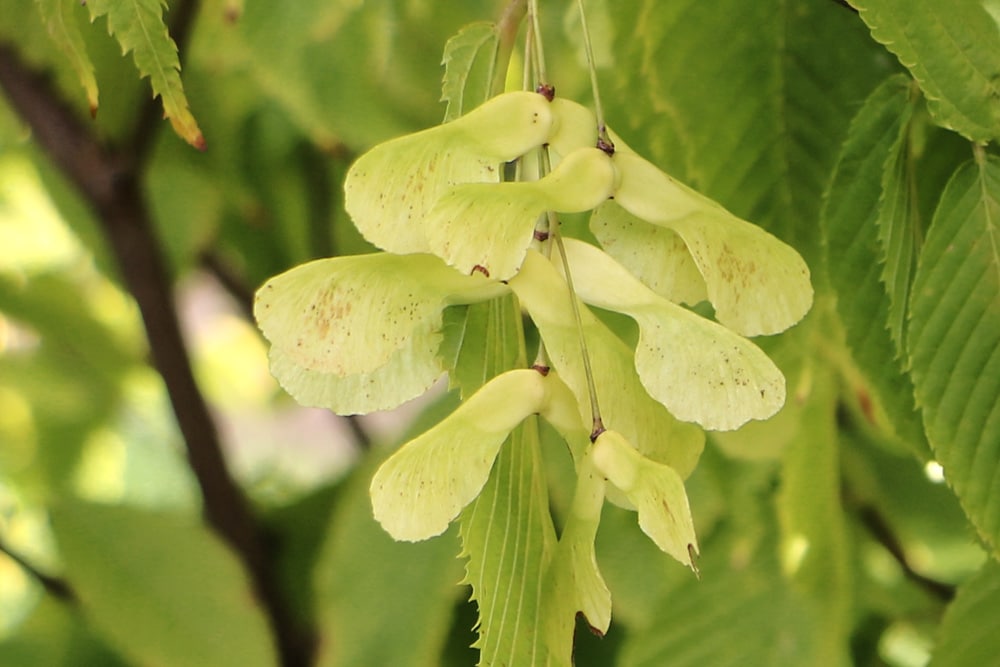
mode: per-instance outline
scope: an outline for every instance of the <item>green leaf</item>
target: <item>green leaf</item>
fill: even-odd
[[[624,313],[634,318],[639,326],[640,334],[635,353],[635,366],[645,389],[678,419],[695,422],[708,430],[734,430],[751,419],[766,420],[780,409],[785,399],[785,381],[781,372],[763,352],[749,341],[726,328],[668,301],[651,291],[601,250],[583,242],[566,238],[565,247],[576,290],[584,302],[606,309]]]
[[[479,610],[479,637],[475,645],[480,651],[479,665],[483,667],[501,667],[505,665],[547,665],[549,643],[545,634],[546,622],[541,614],[544,577],[555,546],[555,534],[550,514],[536,421],[530,417],[503,445],[488,482],[474,503],[461,516],[462,553],[468,558],[465,582],[471,584]]]
[[[849,646],[852,630],[852,575],[848,549],[848,535],[842,498],[844,482],[841,478],[837,421],[837,382],[829,369],[822,367],[810,368],[810,389],[808,395],[799,397],[805,402],[800,433],[787,444],[782,457],[781,485],[776,501],[780,520],[782,564],[785,573],[803,597],[814,601],[823,631],[818,637],[817,653],[823,660],[810,665],[836,667],[850,664]]]
[[[813,665],[816,658],[812,642],[820,630],[811,609],[796,597],[781,574],[779,565],[772,550],[775,535],[768,533],[755,542],[748,535],[732,532],[703,546],[705,557],[701,562],[702,582],[690,578],[663,598],[650,615],[655,620],[628,635],[618,664],[624,667],[705,667],[742,667],[752,665]]]
[[[629,500],[637,509],[640,528],[664,551],[680,562],[698,572],[693,559],[699,550],[686,492],[681,477],[669,466],[649,460],[641,455],[617,432],[609,430],[600,434],[595,441],[593,454],[595,467],[615,486],[624,493]]]
[[[1000,638],[996,631],[996,620],[1000,615],[1000,564],[990,559],[979,572],[959,588],[957,595],[946,611],[940,628],[930,667],[975,667],[988,664],[1000,654]]]
[[[524,356],[519,318],[508,317],[519,311],[512,295],[507,297],[461,307],[452,307],[445,310],[443,325],[443,340],[440,351],[440,356],[448,373],[451,387],[459,389],[463,398],[468,397],[497,374],[497,367],[506,368],[516,367],[516,360]],[[490,362],[494,359],[500,363]]]
[[[904,370],[888,330],[891,304],[882,281],[880,265],[883,254],[878,237],[878,220],[885,167],[900,136],[908,102],[910,82],[902,75],[896,75],[885,81],[867,100],[852,122],[824,202],[821,218],[830,283],[838,295],[836,307],[846,331],[846,339],[855,361],[872,388],[876,404],[882,406],[896,434],[918,453],[926,451],[925,439],[914,402],[912,382]]]
[[[346,209],[365,238],[382,249],[399,254],[429,251],[430,247],[425,237],[425,217],[441,196],[456,183],[499,182],[501,164],[517,157],[546,141],[552,132],[553,116],[549,102],[541,95],[531,92],[511,92],[494,98],[454,121],[377,145],[358,159],[350,169],[344,183]]]
[[[678,421],[667,409],[648,394],[637,375],[632,351],[585,307],[581,305],[582,328],[587,341],[602,417],[606,427],[617,431],[649,458],[670,465],[684,478],[693,471],[704,445],[704,433],[695,426]],[[589,395],[580,347],[580,335],[576,327],[567,285],[549,261],[530,250],[520,271],[510,284],[541,334],[552,364],[577,397],[581,423],[589,424],[591,420]]]
[[[739,333],[750,336],[779,333],[802,319],[812,304],[812,287],[809,280],[809,268],[795,250],[762,229],[730,214],[718,204],[673,179],[623,145],[617,145],[614,161],[622,179],[615,192],[615,202],[638,219],[673,230],[682,238],[704,280],[708,297],[714,306],[718,321]],[[620,219],[616,215],[604,220],[598,212],[594,232],[613,236],[617,230],[607,228],[610,223]],[[641,260],[639,265],[648,265],[649,260]],[[633,232],[641,230],[633,225]]]
[[[49,34],[56,46],[68,59],[86,93],[92,116],[97,111],[99,93],[93,65],[87,53],[82,34],[71,13],[77,9],[64,0],[35,0]]]
[[[499,35],[495,24],[488,22],[477,22],[465,26],[446,43],[442,59],[445,70],[443,78],[441,101],[448,102],[443,121],[448,122],[463,115],[467,108],[473,108],[488,98],[499,39]],[[478,70],[483,68],[480,58],[490,56],[483,73]],[[473,68],[478,64],[477,72],[478,76],[474,75]],[[471,105],[465,101],[467,95],[471,98]]]
[[[548,211],[571,213],[589,210],[606,200],[612,193],[615,181],[615,170],[610,158],[602,151],[593,147],[577,149],[564,158],[554,170],[539,180],[488,184],[465,184],[456,186],[445,192],[429,212],[424,227],[430,249],[462,273],[480,272],[497,280],[507,280],[516,273],[533,238],[533,232],[540,217]]]
[[[923,234],[917,197],[914,169],[916,165],[912,151],[911,124],[915,105],[909,103],[903,109],[899,121],[899,135],[890,149],[889,156],[882,175],[882,193],[878,216],[878,237],[881,249],[882,280],[889,298],[889,331],[896,348],[898,358],[905,354],[904,329],[906,322],[908,300],[918,249],[918,240]]]
[[[392,407],[422,392],[443,372],[437,356],[441,341],[442,312],[448,304],[491,299],[507,289],[480,276],[462,276],[431,255],[393,255],[381,253],[319,260],[298,266],[268,281],[257,293],[254,308],[259,326],[272,345],[271,356],[272,372],[290,393],[306,404],[324,406],[339,412],[352,413]]]
[[[499,450],[514,428],[530,415],[541,412],[547,400],[546,378],[533,369],[520,369],[506,372],[494,378],[466,400],[450,415],[428,431],[405,444],[379,468],[371,482],[371,499],[375,518],[395,540],[418,541],[441,534],[466,505],[473,501],[485,485]]]
[[[986,142],[1000,137],[1000,13],[995,4],[976,0],[954,0],[946,4],[932,0],[851,0],[875,38],[897,57],[919,83],[928,101],[928,107],[938,123],[978,142]]]
[[[52,513],[52,523],[68,577],[90,619],[108,640],[136,663],[199,666],[268,666],[277,664],[269,629],[243,571],[233,555],[193,517],[135,510],[124,506],[101,506],[76,500],[56,506]]]
[[[975,163],[967,163],[956,172],[943,194],[920,257],[912,293],[909,351],[918,405],[922,410],[929,440],[949,482],[976,528],[995,551],[1000,545],[1000,491],[995,482],[1000,470],[1000,365],[1000,251],[1000,159],[979,153]]]
[[[315,611],[320,639],[316,664],[320,667],[356,667],[362,665],[391,665],[395,667],[439,667],[454,608],[462,589],[456,586],[462,575],[461,563],[455,557],[459,550],[457,531],[451,530],[436,539],[418,543],[395,542],[372,518],[369,496],[369,481],[381,457],[377,449],[370,458],[352,472],[341,491],[335,509],[322,528],[323,543],[310,577],[315,591]],[[386,624],[391,622],[392,631],[388,633]]]
[[[170,37],[162,17],[162,8],[166,6],[165,0],[88,0],[88,5],[92,20],[107,15],[109,32],[118,40],[124,55],[131,51],[140,74],[149,77],[154,95],[158,95],[163,103],[164,113],[179,136],[199,150],[204,150],[205,142],[200,129],[189,108],[180,77],[180,64],[176,45]]]

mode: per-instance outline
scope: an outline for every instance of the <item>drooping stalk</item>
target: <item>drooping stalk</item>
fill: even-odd
[[[599,90],[597,72],[590,35],[586,18],[583,0],[577,1],[580,18],[582,36],[590,75],[595,114],[598,126],[598,147],[610,154],[614,152],[614,145],[608,134]]]

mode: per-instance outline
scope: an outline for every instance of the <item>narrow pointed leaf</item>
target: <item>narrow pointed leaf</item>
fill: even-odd
[[[190,111],[180,76],[180,65],[176,45],[171,38],[162,17],[162,9],[167,3],[163,0],[87,0],[92,20],[106,15],[110,33],[118,40],[124,55],[132,51],[136,66],[142,76],[150,78],[153,94],[161,98],[165,115],[177,133],[191,145],[201,150],[205,149],[205,141],[195,119]]]
[[[404,445],[379,468],[371,483],[371,498],[376,520],[397,540],[417,541],[441,534],[466,505],[476,498],[486,482],[500,447],[514,428],[530,415],[538,412],[545,401],[545,378],[535,370],[523,369],[508,372],[494,378],[459,406],[456,411],[425,433]]]
[[[447,103],[444,118],[445,122],[458,118],[469,109],[474,107],[486,100],[489,93],[499,37],[496,25],[489,22],[476,22],[465,26],[446,43],[442,59],[445,70],[443,78],[441,100]],[[473,76],[474,66],[480,76]]]
[[[623,492],[637,509],[640,528],[656,543],[659,548],[680,562],[697,571],[692,558],[698,551],[698,547],[686,492],[681,477],[669,466],[649,460],[636,451],[618,432],[608,430],[599,435],[594,445],[594,463],[610,482]]]
[[[568,238],[565,246],[576,288],[582,300],[595,306],[628,314],[639,324],[640,336],[635,355],[635,365],[643,384],[652,396],[663,404],[680,420],[693,421],[710,430],[733,430],[751,419],[767,419],[780,409],[785,399],[785,383],[782,373],[765,354],[748,340],[657,295],[596,247]]]
[[[823,230],[830,283],[838,295],[836,307],[845,328],[847,344],[862,373],[873,389],[876,404],[882,406],[891,423],[891,429],[916,451],[926,451],[926,442],[914,401],[912,382],[903,369],[888,331],[890,301],[880,277],[880,249],[877,223],[880,205],[882,174],[891,149],[900,134],[910,83],[904,75],[896,75],[883,83],[868,99],[853,120],[827,193],[820,221]]]
[[[480,667],[502,667],[510,665],[546,665],[549,659],[549,645],[545,632],[545,621],[541,614],[545,573],[552,558],[555,541],[536,421],[531,418],[516,429],[501,449],[489,480],[475,502],[461,515],[462,554],[468,558],[465,582],[472,586],[474,599],[479,607],[478,638],[474,646],[480,650]]]
[[[902,111],[899,134],[891,148],[882,176],[882,193],[878,218],[878,236],[881,248],[882,280],[889,298],[889,330],[899,357],[904,355],[904,330],[906,319],[909,292],[916,261],[917,239],[923,232],[919,216],[911,141],[910,128],[913,112],[913,104],[907,104]]]
[[[953,129],[974,141],[984,142],[1000,138],[1000,14],[995,5],[979,0],[954,0],[945,4],[933,0],[851,0],[875,38],[897,57],[919,83],[927,98],[930,111],[940,125]]]
[[[549,174],[538,181],[459,185],[447,191],[432,208],[424,225],[430,249],[461,272],[467,274],[477,271],[497,280],[508,280],[516,272],[533,237],[533,232],[539,217],[547,211],[571,213],[589,210],[607,199],[612,193],[615,181],[615,169],[607,155],[596,148],[581,148],[570,154]]]
[[[679,422],[664,406],[649,395],[637,375],[632,351],[585,307],[581,305],[582,327],[588,346],[603,420],[606,427],[620,432],[644,454],[654,460],[667,463],[685,477],[693,471],[704,445],[704,433],[696,426]],[[566,283],[549,261],[534,251],[529,251],[521,270],[510,284],[540,332],[553,365],[576,396],[582,424],[591,424],[590,404],[578,333]]]
[[[499,181],[501,165],[544,143],[551,133],[553,118],[549,102],[541,95],[529,92],[512,92],[494,98],[454,121],[377,145],[358,159],[350,169],[345,180],[345,207],[364,237],[381,249],[400,254],[429,251],[424,229],[424,218],[440,196],[452,186],[461,183],[495,183]]]
[[[99,93],[93,64],[86,50],[82,34],[72,14],[77,8],[71,4],[62,0],[35,0],[48,32],[57,47],[67,58],[85,91],[92,116],[98,109]]]
[[[956,172],[942,196],[919,261],[912,294],[909,351],[918,405],[922,408],[928,438],[948,480],[974,525],[994,550],[1000,548],[1000,486],[996,483],[1000,470],[1000,159],[985,155],[974,163],[967,163]]]

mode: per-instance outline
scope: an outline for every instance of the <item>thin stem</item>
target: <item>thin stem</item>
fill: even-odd
[[[552,236],[560,254],[565,278],[570,294],[570,300],[578,333],[581,352],[586,377],[592,417],[592,426],[591,441],[595,440],[605,429],[602,420],[590,357],[585,334],[583,328],[582,316],[561,234],[558,225],[558,220],[553,212],[549,212]]]
[[[598,147],[612,154],[615,148],[608,134],[598,83],[597,71],[583,0],[578,0],[578,5],[582,34],[591,82],[598,133]]]
[[[497,23],[497,27],[499,39],[494,64],[499,66],[494,69],[491,90],[491,95],[498,95],[504,91],[507,69],[516,39],[520,24],[527,10],[527,0],[511,0],[504,9]]]
[[[529,16],[533,30],[534,36],[533,40],[537,82],[539,85],[548,83],[545,62],[544,48],[542,41],[537,0],[529,0]]]

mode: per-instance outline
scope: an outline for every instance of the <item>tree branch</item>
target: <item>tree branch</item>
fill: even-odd
[[[62,579],[44,573],[30,563],[22,556],[11,548],[0,538],[0,553],[4,554],[20,567],[27,574],[39,582],[46,592],[58,600],[72,605],[78,601],[74,592],[67,582]]]
[[[301,630],[284,602],[259,528],[243,494],[230,475],[223,456],[217,431],[195,380],[173,302],[173,296],[140,179],[149,137],[135,135],[134,144],[116,152],[101,144],[56,91],[47,77],[26,65],[13,47],[0,41],[0,84],[15,109],[32,128],[34,140],[47,152],[55,164],[72,181],[97,214],[124,281],[139,307],[148,337],[153,362],[163,378],[179,426],[186,445],[188,458],[201,490],[206,520],[230,545],[244,565],[271,624],[283,665],[290,667],[309,665],[313,643]]]

